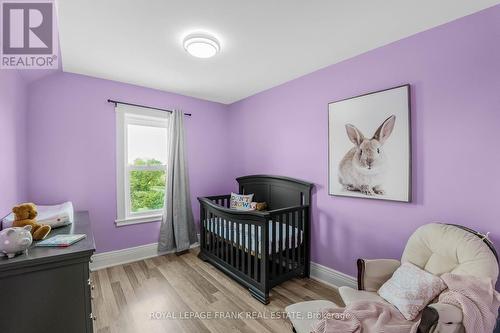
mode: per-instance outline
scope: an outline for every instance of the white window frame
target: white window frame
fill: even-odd
[[[168,128],[169,113],[162,111],[146,108],[120,104],[115,107],[116,113],[116,179],[117,217],[115,221],[116,226],[120,226],[159,221],[163,218],[163,209],[140,212],[132,212],[130,205],[130,183],[129,179],[130,171],[137,170],[149,170],[153,171],[162,170],[166,170],[166,165],[148,166],[132,166],[128,164],[128,135],[127,130],[129,124],[155,127]]]

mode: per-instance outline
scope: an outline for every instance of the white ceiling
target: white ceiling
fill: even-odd
[[[230,103],[337,62],[463,16],[500,3],[494,0],[264,0],[58,0],[61,51],[64,71],[124,82],[224,103]],[[186,34],[199,31],[208,31],[220,39],[222,51],[212,59],[198,59],[187,54],[182,47],[182,39]]]

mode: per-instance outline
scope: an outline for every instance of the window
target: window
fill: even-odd
[[[116,222],[117,226],[147,222],[161,220],[164,204],[167,152],[167,129],[169,113],[150,109],[119,104],[116,108],[117,160],[117,217]]]

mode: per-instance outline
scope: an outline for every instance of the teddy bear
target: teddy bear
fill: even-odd
[[[265,202],[251,202],[251,206],[252,210],[263,211],[265,211],[267,208],[267,203]]]
[[[38,214],[37,209],[35,204],[31,203],[24,203],[14,207],[12,210],[15,216],[14,221],[11,227],[23,227],[27,225],[31,225],[31,233],[34,241],[43,240],[51,231],[51,226],[37,223],[36,218]]]
[[[259,211],[265,211],[267,208],[267,203],[265,202],[257,202],[256,206],[256,210]]]

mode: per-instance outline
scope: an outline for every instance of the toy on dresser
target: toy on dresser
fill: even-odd
[[[23,227],[14,227],[5,229],[0,232],[0,257],[5,256],[9,258],[13,258],[16,254],[21,253],[26,251],[28,247],[32,244],[32,237],[31,233],[32,227],[31,225],[27,225]]]
[[[33,239],[36,241],[44,239],[51,231],[51,226],[44,224],[37,223],[36,218],[38,214],[36,205],[32,203],[24,203],[13,207],[12,211],[14,214],[14,220],[11,227],[23,227],[29,225],[32,227],[31,231]]]

